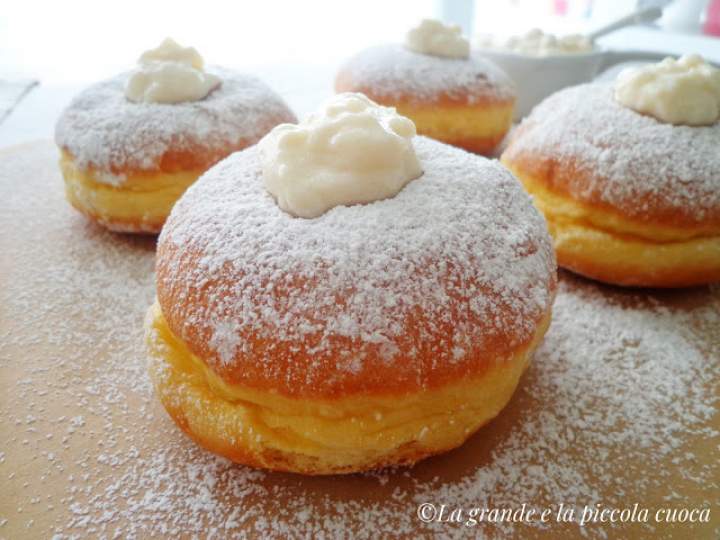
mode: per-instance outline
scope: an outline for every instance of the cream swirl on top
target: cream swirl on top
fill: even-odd
[[[379,106],[360,93],[343,93],[333,97],[317,112],[298,124],[282,124],[276,127],[259,142],[265,188],[275,199],[281,209],[297,217],[316,218],[336,206],[367,203],[395,196],[409,182],[423,174],[411,140],[416,135],[415,126],[411,120],[396,113],[394,108]]]
[[[424,19],[418,25],[407,32],[405,39],[405,47],[415,52],[436,56],[452,58],[468,58],[470,53],[470,45],[468,40],[462,36],[460,27],[455,25],[446,25],[435,19]]]
[[[139,66],[131,74],[126,83],[125,96],[132,102],[176,103],[201,100],[221,84],[220,78],[203,70],[203,59],[193,47],[183,47],[168,37],[157,48],[144,52],[138,60]]]
[[[614,88],[615,99],[622,105],[637,112],[651,116],[662,122],[679,125],[701,126],[714,124],[720,117],[720,71],[706,62],[698,55],[686,55],[678,59],[666,58],[661,62],[637,68],[626,69],[618,75]]]

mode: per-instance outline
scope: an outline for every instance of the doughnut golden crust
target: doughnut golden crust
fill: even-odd
[[[255,143],[278,123],[295,121],[295,117],[282,100],[260,81],[252,77],[216,68],[209,70],[222,77],[223,83],[201,101],[172,104],[131,103],[124,97],[124,85],[128,74],[123,74],[90,87],[77,96],[63,113],[56,126],[56,141],[60,149],[60,166],[65,182],[67,199],[76,209],[109,229],[120,232],[145,233],[158,233],[173,205],[187,187],[215,163],[232,153]]]
[[[389,45],[370,48],[361,52],[343,65],[336,77],[335,92],[361,92],[379,104],[395,107],[399,113],[412,119],[416,125],[418,133],[479,154],[491,154],[502,140],[512,124],[515,90],[509,78],[495,65],[473,53],[469,59],[443,58],[412,52],[400,45]]]
[[[610,84],[593,83],[560,91],[538,106],[513,134],[501,160],[521,181],[547,219],[556,249],[559,265],[591,278],[617,285],[651,287],[682,287],[720,281],[720,124],[707,127],[672,126],[625,108],[614,101]]]
[[[294,218],[282,212],[263,187],[256,146],[237,153],[215,166],[179,200],[158,241],[157,277],[158,303],[150,309],[146,323],[151,375],[158,396],[179,426],[201,445],[238,462],[266,468],[312,474],[348,473],[394,464],[408,464],[458,446],[504,407],[549,323],[556,285],[555,260],[544,222],[513,177],[498,164],[419,136],[414,143],[425,173],[392,198],[365,205],[340,206],[315,219]]]

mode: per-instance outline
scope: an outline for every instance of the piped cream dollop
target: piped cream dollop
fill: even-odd
[[[478,35],[475,40],[476,45],[482,49],[486,49],[512,52],[528,56],[536,56],[541,57],[559,55],[580,54],[592,51],[594,47],[591,41],[585,36],[578,34],[559,36],[554,35],[535,28],[524,34],[505,38],[484,34]]]
[[[221,84],[220,78],[203,70],[204,62],[197,50],[191,47],[183,47],[168,37],[157,48],[143,52],[138,61],[139,65],[131,74],[126,83],[125,96],[132,102],[175,103],[201,100]]]
[[[678,59],[666,58],[661,62],[638,68],[630,68],[621,72],[615,81],[614,92],[615,99],[621,104],[640,113],[652,116],[665,123],[694,126],[711,125],[720,120],[720,71],[709,64],[700,55],[686,55]]]
[[[405,47],[418,53],[451,58],[468,58],[470,53],[470,45],[468,40],[462,36],[461,29],[458,25],[446,25],[435,19],[424,19],[419,24],[408,31],[405,38]]]
[[[413,138],[416,133],[414,122],[398,114],[394,108],[380,106],[361,94],[344,92],[333,97],[319,110],[298,124],[282,124],[276,127],[259,142],[265,188],[274,198],[281,209],[296,217],[315,218],[336,206],[368,203],[395,196],[409,182],[423,174],[413,146]]]

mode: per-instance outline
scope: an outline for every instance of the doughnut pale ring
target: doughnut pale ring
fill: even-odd
[[[385,45],[364,50],[346,62],[337,75],[335,85],[336,92],[361,92],[379,104],[395,107],[399,113],[413,120],[419,133],[470,151],[488,155],[499,145],[511,126],[516,95],[513,84],[501,69],[472,51],[469,59],[444,58],[413,52],[400,45]]]
[[[674,287],[704,284],[720,280],[720,124],[704,127],[677,126],[663,123],[628,109],[615,102],[610,84],[594,83],[562,90],[542,102],[513,134],[501,160],[522,182],[547,220],[555,245],[559,264],[580,274],[605,282],[627,286]]]
[[[501,165],[419,136],[414,143],[425,172],[394,197],[365,205],[337,206],[316,219],[294,218],[282,211],[264,189],[256,146],[234,154],[214,167],[178,201],[159,239],[157,266],[158,303],[149,310],[146,324],[151,377],[160,400],[178,425],[203,447],[247,465],[311,474],[347,473],[396,464],[408,464],[458,446],[506,405],[548,325],[556,286],[555,260],[545,223],[515,179]]]
[[[231,153],[253,144],[279,123],[296,121],[294,115],[276,94],[256,78],[211,67],[209,71],[223,78],[222,85],[200,101],[171,104],[129,102],[124,95],[125,74],[93,85],[78,95],[65,110],[57,123],[55,138],[61,150],[60,166],[65,180],[67,198],[76,209],[108,228],[117,232],[158,233],[173,205],[187,187],[212,165]]]

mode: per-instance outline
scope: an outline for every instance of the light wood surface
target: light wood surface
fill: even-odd
[[[603,286],[563,273],[553,326],[508,408],[460,449],[407,469],[343,477],[313,478],[253,471],[212,456],[187,441],[155,400],[145,371],[142,324],[145,311],[153,299],[154,238],[112,235],[89,223],[65,204],[53,143],[42,141],[0,151],[0,538],[101,537],[299,537],[480,536],[516,538],[720,538],[720,416],[717,411],[720,352],[720,289],[706,288],[660,292],[625,291]],[[552,521],[542,528],[520,524],[466,526],[446,523],[422,524],[416,513],[422,502],[465,506],[535,505],[539,508],[592,504],[627,507],[709,508],[709,522],[693,524],[565,524]],[[643,385],[644,372],[674,374],[654,389]],[[641,326],[603,336],[626,320]],[[678,365],[653,369],[658,358]],[[578,335],[588,337],[579,351],[574,349]],[[637,426],[631,422],[630,408],[637,407]],[[627,390],[627,396],[615,396],[606,389]],[[667,345],[651,341],[667,335]],[[577,394],[568,380],[577,381]]]

